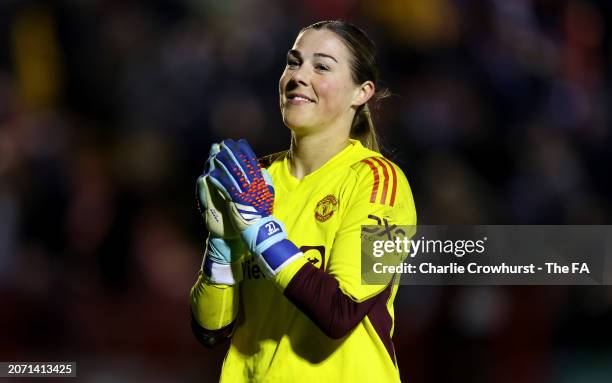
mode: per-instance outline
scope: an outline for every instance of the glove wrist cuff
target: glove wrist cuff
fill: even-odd
[[[266,216],[250,226],[245,230],[241,232],[242,239],[250,252],[259,256],[265,248],[269,247],[273,243],[286,238],[286,231],[283,224],[272,216]]]
[[[242,267],[242,262],[240,261],[234,262],[230,264],[223,264],[215,262],[207,256],[204,260],[202,267],[203,273],[208,282],[215,284],[231,285],[235,285],[241,281],[243,276]]]
[[[213,261],[220,264],[228,264],[234,262],[242,257],[244,250],[244,246],[241,239],[239,238],[228,240],[218,237],[210,236],[207,241],[206,255]]]
[[[225,240],[222,238],[212,236],[207,239],[206,253],[203,261],[202,268],[204,274],[211,283],[218,284],[233,285],[242,280],[242,263],[241,259],[244,247],[240,238],[229,240]]]
[[[301,251],[288,239],[284,225],[272,216],[267,216],[252,225],[241,233],[243,238],[249,250],[255,257],[267,277],[272,277],[285,267],[298,258],[302,256]]]

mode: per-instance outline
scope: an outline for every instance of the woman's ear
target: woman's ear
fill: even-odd
[[[375,91],[375,84],[371,81],[367,81],[362,84],[358,88],[353,100],[352,106],[357,107],[364,104],[369,101],[370,98],[374,95]]]

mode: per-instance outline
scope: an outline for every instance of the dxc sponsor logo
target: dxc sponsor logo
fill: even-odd
[[[393,224],[390,225],[386,218],[381,218],[377,216],[373,215],[368,215],[368,218],[376,221],[378,226],[384,226],[380,231],[378,228],[367,229],[369,228],[363,228],[363,231],[367,233],[372,233],[378,236],[382,236],[387,235],[388,240],[392,240],[392,233],[394,237],[401,236],[405,236],[406,234],[404,230],[397,228],[397,225]]]

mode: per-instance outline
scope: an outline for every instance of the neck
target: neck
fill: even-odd
[[[292,132],[291,145],[289,153],[289,169],[293,176],[300,180],[316,170],[349,145],[349,139],[348,135],[327,134],[323,133],[304,135],[300,136]]]

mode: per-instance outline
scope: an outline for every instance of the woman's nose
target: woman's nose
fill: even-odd
[[[309,80],[307,68],[306,69],[304,65],[301,65],[300,67],[293,71],[291,78],[293,81],[301,85],[307,85]]]

